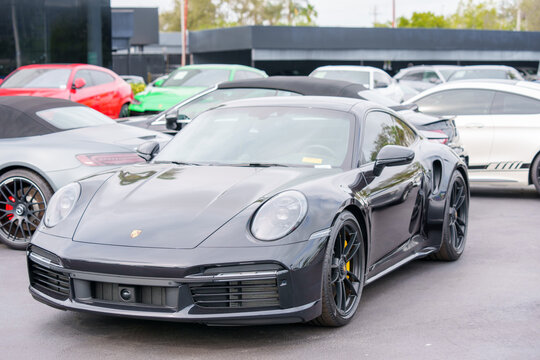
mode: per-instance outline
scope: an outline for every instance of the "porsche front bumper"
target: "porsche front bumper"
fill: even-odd
[[[203,323],[221,325],[242,325],[305,322],[313,319],[321,313],[320,290],[324,238],[292,244],[279,251],[255,252],[265,254],[247,259],[249,251],[234,249],[221,249],[219,258],[224,262],[196,263],[196,254],[187,266],[150,266],[138,259],[139,264],[131,263],[120,257],[113,265],[109,259],[86,256],[88,260],[80,261],[76,255],[82,252],[89,254],[96,253],[102,245],[67,243],[67,247],[55,253],[33,245],[28,249],[28,263],[30,282],[30,292],[35,299],[55,308],[137,318]],[[146,249],[126,249],[125,253],[137,253],[141,256],[153,252]],[[161,253],[174,257],[185,251],[161,249]],[[297,263],[291,261],[296,253]],[[268,258],[268,253],[274,253],[273,258]],[[168,258],[163,258],[163,263],[167,263]],[[40,236],[50,238],[49,234]]]

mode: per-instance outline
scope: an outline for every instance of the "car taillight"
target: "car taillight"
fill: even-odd
[[[444,137],[446,138],[428,138],[428,140],[434,142],[446,145],[448,142],[448,137]],[[446,134],[441,130],[429,130],[432,132],[440,133],[446,136]]]
[[[144,162],[144,160],[135,153],[100,153],[98,154],[82,154],[76,155],[77,160],[79,160],[83,165],[90,166],[103,166],[122,165],[138,163]]]

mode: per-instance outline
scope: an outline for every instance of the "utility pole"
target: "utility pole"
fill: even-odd
[[[394,25],[396,25],[395,18],[395,0],[392,0],[392,28],[393,28],[397,27]]]
[[[187,32],[186,28],[187,26],[188,4],[188,0],[181,0],[181,22],[182,44],[182,50],[181,65],[184,66],[186,65],[186,52]]]
[[[377,7],[376,4],[373,8],[372,14],[373,16],[373,24],[374,26],[377,22],[377,15],[380,13],[377,11]]]

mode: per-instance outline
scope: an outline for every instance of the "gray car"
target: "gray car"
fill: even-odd
[[[419,92],[424,91],[436,85],[447,82],[450,76],[457,70],[461,68],[460,66],[452,65],[422,65],[418,66],[414,66],[402,69],[393,78],[397,80],[402,87],[409,87]]]
[[[120,166],[144,161],[135,152],[136,147],[150,139],[164,145],[172,138],[165,134],[145,129],[122,125],[102,114],[86,106],[65,100],[49,98],[15,96],[0,98],[0,241],[13,248],[24,249],[43,216],[48,202],[54,192],[64,185],[81,178]]]

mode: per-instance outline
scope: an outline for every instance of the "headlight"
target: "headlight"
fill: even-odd
[[[50,227],[54,227],[68,216],[80,196],[81,188],[79,183],[72,183],[63,187],[56,192],[51,199],[47,208],[44,221],[45,226]]]
[[[286,191],[276,195],[264,203],[256,212],[251,225],[251,232],[257,239],[267,241],[276,240],[285,236],[292,232],[303,220],[307,212],[307,201],[305,197],[301,192],[295,191]]]

